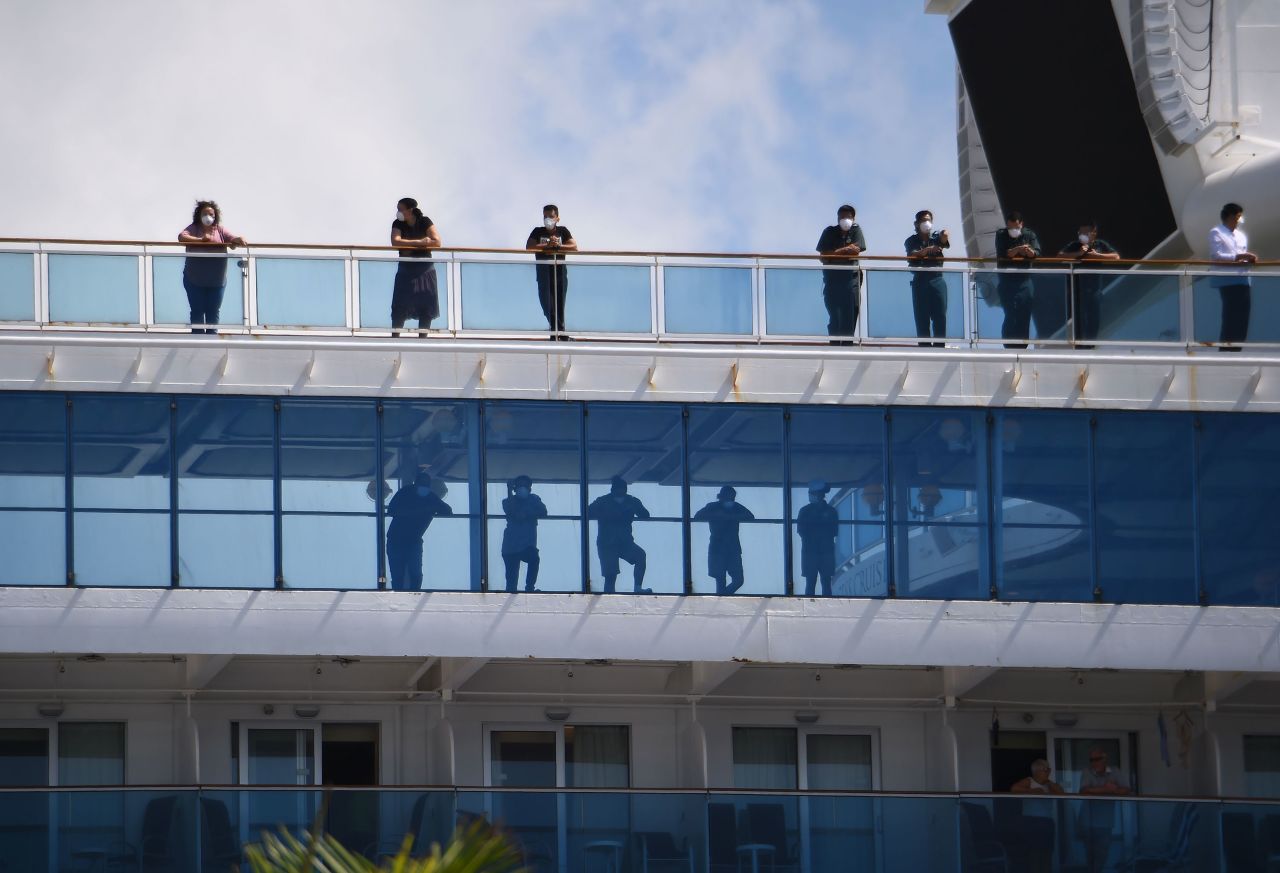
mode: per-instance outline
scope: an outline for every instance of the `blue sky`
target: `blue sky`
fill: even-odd
[[[581,0],[397,2],[136,0],[127,6],[82,3],[75,6],[0,0],[0,79],[17,84],[0,131],[0,235],[170,239],[186,221],[195,197],[215,197],[233,230],[262,242],[383,243],[399,196],[415,195],[439,225],[447,245],[520,246],[545,201],[554,200],[585,249],[809,251],[841,202],[855,203],[873,253],[898,254],[916,208],[933,208],[940,223],[958,230],[954,57],[942,18],[923,14],[921,0],[615,2]]]

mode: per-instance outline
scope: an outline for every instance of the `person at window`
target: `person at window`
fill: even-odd
[[[429,217],[425,216],[415,199],[406,197],[397,202],[397,217],[391,228],[391,246],[399,249],[400,261],[394,281],[391,308],[392,335],[398,337],[407,319],[418,321],[419,335],[423,336],[440,313],[437,276],[430,249],[440,247],[441,239],[437,227]]]
[[[650,518],[650,513],[639,499],[628,494],[628,486],[623,478],[616,476],[611,479],[610,493],[596,498],[588,507],[588,518],[597,520],[597,547],[605,593],[614,593],[617,578],[620,572],[620,560],[632,564],[634,594],[652,594],[652,590],[642,587],[647,565],[646,551],[636,544],[633,535],[633,521]]]
[[[1051,779],[1052,769],[1044,759],[1037,759],[1030,765],[1030,775],[1014,783],[1010,788],[1011,793],[1020,794],[1066,795],[1065,791],[1061,785]]]
[[[1006,348],[1026,348],[1026,340],[1030,338],[1031,317],[1034,298],[1034,285],[1028,272],[1042,251],[1035,231],[1025,227],[1022,215],[1017,211],[1009,211],[1006,215],[1006,226],[996,232],[997,267],[1001,270],[997,282],[997,289],[1004,316],[1002,336]],[[1015,339],[1022,342],[1008,342]]]
[[[1247,268],[1242,268],[1216,273],[1211,280],[1211,286],[1218,288],[1222,304],[1220,339],[1222,350],[1235,352],[1241,350],[1237,344],[1247,340],[1251,306],[1251,285]],[[1257,262],[1257,256],[1248,251],[1248,240],[1243,228],[1245,219],[1243,206],[1236,203],[1227,203],[1220,212],[1221,223],[1210,231],[1209,240],[1212,260],[1216,262],[1250,266]]]
[[[453,515],[452,508],[441,499],[448,490],[444,482],[433,479],[426,470],[418,471],[412,483],[401,488],[390,500],[386,512],[391,519],[386,535],[386,552],[391,588],[398,591],[421,590],[423,581],[423,538],[434,517]]]
[[[178,233],[178,241],[188,244],[185,249],[188,254],[205,256],[185,258],[183,284],[188,300],[193,334],[215,335],[226,284],[227,258],[210,256],[224,254],[231,248],[247,246],[245,240],[222,226],[220,208],[216,202],[209,200],[197,201],[192,217],[192,223]]]
[[[1023,803],[1021,819],[1017,821],[1017,827],[1025,847],[1029,873],[1050,873],[1053,869],[1053,853],[1056,835],[1056,809],[1052,802],[1041,800],[1028,800]],[[1052,770],[1045,759],[1037,759],[1031,763],[1030,770],[1031,775],[1016,782],[1010,787],[1010,792],[1016,794],[1038,796],[1066,795],[1064,788],[1051,779]]]
[[[519,475],[508,482],[508,495],[501,503],[507,521],[501,544],[501,553],[505,567],[506,590],[513,593],[517,590],[521,562],[527,566],[524,589],[530,592],[535,590],[540,560],[537,545],[537,520],[547,517],[548,513],[545,505],[539,496],[532,493],[532,479],[526,475]]]
[[[560,214],[556,204],[547,204],[543,209],[543,223],[531,231],[526,244],[526,249],[536,252],[535,257],[539,302],[552,332],[550,337],[553,341],[567,339],[565,335],[565,304],[567,293],[567,270],[562,252],[577,250],[578,245],[569,229],[559,224]]]
[[[836,224],[825,228],[821,234],[816,247],[822,264],[841,268],[823,270],[823,299],[829,315],[828,334],[833,337],[850,338],[854,335],[860,306],[860,289],[861,277],[856,256],[866,251],[866,241],[862,230],[856,222],[856,209],[846,203],[838,208]],[[842,345],[852,344],[850,339],[833,339],[831,344]]]
[[[740,523],[754,520],[754,515],[746,508],[736,502],[736,489],[727,485],[720,489],[715,500],[698,510],[692,520],[708,522],[710,536],[708,547],[708,574],[715,582],[717,595],[730,595],[740,589],[745,582],[739,528]]]
[[[1115,820],[1115,810],[1111,803],[1088,803],[1081,812],[1089,869],[1095,873],[1105,870],[1110,853]],[[1088,750],[1089,767],[1081,775],[1079,794],[1106,797],[1128,796],[1131,792],[1119,769],[1110,767],[1107,752],[1097,745]]]
[[[808,503],[798,511],[796,524],[797,532],[801,540],[801,574],[805,581],[805,596],[814,597],[819,580],[823,596],[832,596],[832,581],[835,569],[835,541],[838,531],[838,515],[836,509],[827,502],[826,495],[830,489],[825,482],[815,480],[808,484]]]
[[[1072,276],[1072,303],[1074,340],[1094,340],[1099,334],[1101,318],[1101,289],[1104,277],[1087,274],[1089,268],[1105,267],[1120,259],[1120,254],[1110,243],[1098,237],[1097,221],[1088,221],[1079,226],[1077,239],[1065,246],[1059,253],[1060,257],[1079,261]]]
[[[913,310],[917,336],[923,338],[945,339],[947,328],[947,288],[945,276],[939,269],[943,263],[943,250],[951,247],[947,229],[935,230],[931,210],[922,210],[916,213],[914,224],[915,232],[905,240],[906,255],[911,265],[920,268],[912,271],[911,286]],[[923,339],[919,344],[926,347],[943,347],[943,342],[930,342]]]

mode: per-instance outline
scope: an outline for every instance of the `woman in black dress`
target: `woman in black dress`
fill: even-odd
[[[430,249],[440,247],[441,241],[437,228],[429,217],[425,216],[413,198],[402,198],[397,205],[398,217],[391,229],[391,245],[400,249],[400,262],[395,279],[391,307],[392,335],[398,337],[407,319],[417,319],[420,335],[430,328],[431,323],[440,313],[436,271],[431,259]]]

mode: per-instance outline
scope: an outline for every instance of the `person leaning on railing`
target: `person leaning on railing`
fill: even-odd
[[[567,270],[563,256],[556,253],[577,250],[577,242],[568,228],[558,224],[560,216],[557,205],[548,204],[543,207],[543,224],[531,230],[525,248],[536,252],[536,278],[540,305],[551,331],[550,339],[554,341],[569,339],[565,334],[565,306],[568,284]]]
[[[1101,311],[1100,296],[1102,281],[1101,277],[1073,273],[1072,280],[1073,323],[1074,339],[1079,340],[1090,340],[1097,337],[1100,329]],[[1079,226],[1077,239],[1064,247],[1060,252],[1060,257],[1074,259],[1080,262],[1079,268],[1084,269],[1090,266],[1106,266],[1105,262],[1119,260],[1120,254],[1110,243],[1098,237],[1097,221],[1088,221]]]
[[[397,218],[393,223],[391,231],[391,245],[400,249],[400,261],[394,281],[391,309],[392,335],[399,336],[406,319],[417,320],[420,335],[430,327],[432,322],[440,313],[437,276],[429,249],[441,246],[441,239],[435,223],[421,211],[415,199],[406,197],[397,202]]]
[[[945,276],[937,269],[913,270],[911,281],[912,303],[917,336],[922,338],[920,345],[927,347],[943,347],[943,342],[929,342],[926,338],[945,339],[947,332],[947,288]],[[926,209],[916,213],[914,224],[915,232],[905,240],[906,257],[915,266],[925,268],[940,268],[943,262],[943,250],[951,247],[948,230],[934,231],[933,226],[933,213]]]
[[[227,259],[222,257],[193,257],[185,259],[183,283],[190,306],[190,319],[193,334],[216,335],[214,327],[201,328],[197,325],[218,325],[220,308],[225,291]],[[187,253],[206,255],[225,254],[229,248],[247,245],[244,239],[223,227],[219,205],[211,200],[197,201],[192,217],[192,223],[178,233],[178,241],[190,244],[186,246]]]
[[[1012,272],[1031,269],[1034,259],[1041,255],[1040,243],[1034,230],[1024,227],[1024,221],[1020,212],[1013,210],[1006,213],[1006,226],[996,232],[997,267],[1003,269],[997,280],[998,295],[1005,315],[1002,330],[1006,348],[1025,348],[1029,338],[1034,297],[1034,286],[1029,273]]]
[[[1251,288],[1247,268],[1243,268],[1215,275],[1210,283],[1219,290],[1222,303],[1220,342],[1226,344],[1240,343],[1247,340],[1251,306]],[[1220,212],[1221,224],[1210,230],[1209,238],[1212,260],[1225,263],[1248,265],[1256,263],[1256,255],[1248,251],[1248,241],[1243,229],[1245,208],[1235,203],[1227,203]],[[1238,345],[1225,345],[1222,351],[1240,351]]]
[[[823,298],[829,315],[828,334],[833,338],[832,345],[851,344],[860,309],[860,274],[857,261],[849,259],[866,251],[866,242],[861,228],[856,222],[856,210],[852,205],[844,204],[837,209],[837,224],[824,228],[816,247],[823,264],[845,268],[823,270]]]

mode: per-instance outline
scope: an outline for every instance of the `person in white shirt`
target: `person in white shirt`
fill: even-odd
[[[1212,286],[1219,288],[1222,304],[1220,341],[1224,351],[1239,351],[1239,346],[1233,344],[1247,340],[1251,303],[1250,282],[1247,269],[1242,268],[1216,274],[1211,281]],[[1210,231],[1209,238],[1212,261],[1236,264],[1255,264],[1258,257],[1248,251],[1247,238],[1243,230],[1245,208],[1235,203],[1227,203],[1220,212],[1221,223]]]

